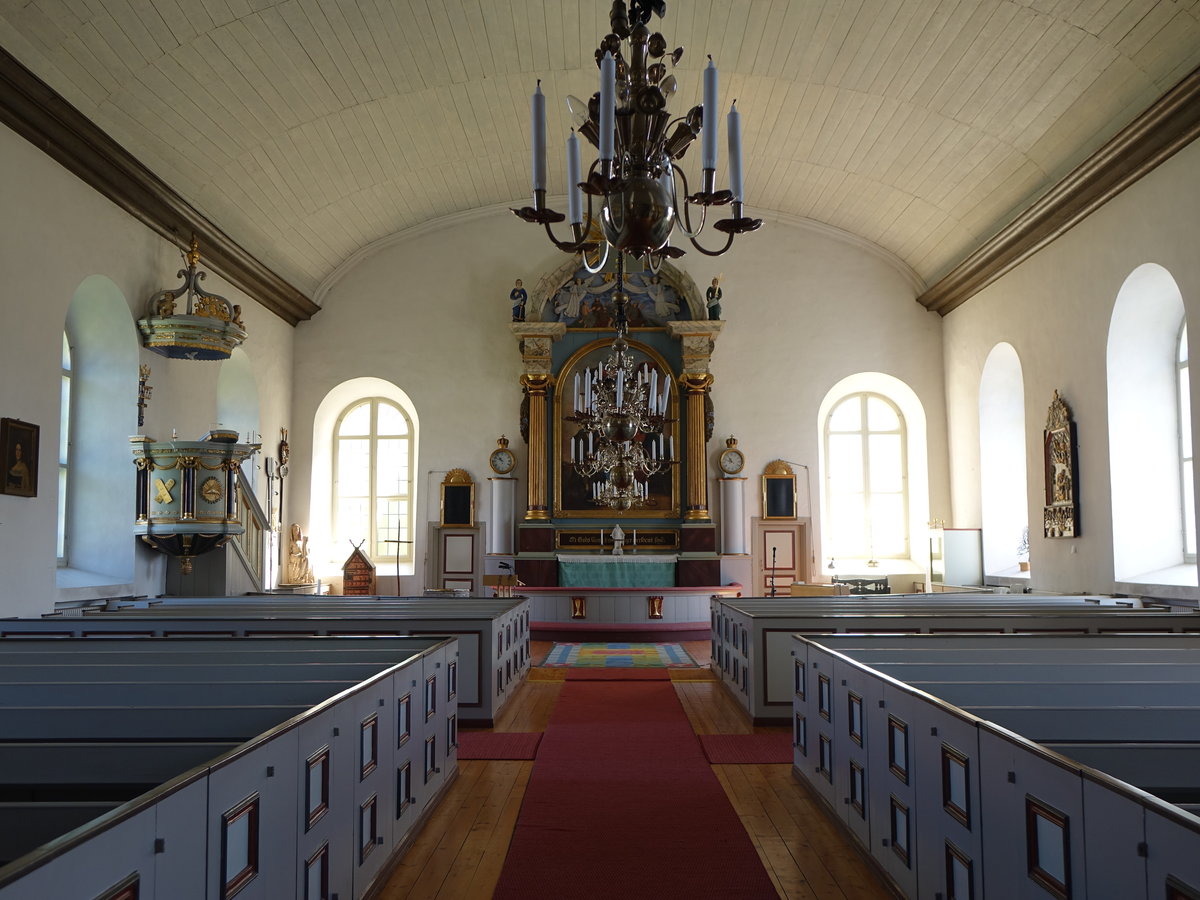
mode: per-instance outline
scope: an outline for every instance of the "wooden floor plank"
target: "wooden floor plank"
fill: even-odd
[[[790,765],[719,765],[712,768],[737,812],[780,896],[789,900],[876,900],[892,896],[837,823],[831,821],[823,804],[793,776]],[[536,761],[460,761],[459,777],[431,816],[379,896],[379,900],[490,900],[498,881],[528,782]],[[772,731],[787,731],[787,727],[756,727],[727,689],[717,682],[683,682],[673,685],[696,734],[739,734]],[[506,732],[544,731],[563,686],[559,683],[525,682],[519,688],[491,730]],[[709,641],[684,642],[684,646],[697,662],[708,663]],[[538,660],[551,650],[552,642],[531,641],[531,658]]]

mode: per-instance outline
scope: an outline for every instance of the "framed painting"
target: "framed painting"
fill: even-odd
[[[577,376],[605,361],[611,352],[612,340],[604,339],[586,344],[564,363],[559,376],[554,401],[554,445],[556,449],[551,461],[553,481],[553,514],[555,518],[612,518],[613,511],[594,502],[591,495],[592,481],[603,478],[588,479],[577,472],[573,460],[573,445],[576,453],[582,441],[579,424],[571,420],[578,402],[573,389]],[[679,492],[680,465],[673,465],[649,478],[645,505],[621,512],[621,518],[674,518],[680,515]],[[672,369],[663,357],[647,345],[630,339],[628,347],[637,368],[646,367],[657,372],[658,383],[675,378]],[[668,401],[668,424],[662,437],[662,447],[675,448],[682,457],[677,391],[671,391]],[[639,435],[638,440],[651,441],[652,437]]]
[[[38,482],[39,437],[40,426],[9,418],[1,418],[0,423],[0,447],[3,451],[3,464],[4,468],[3,493],[26,497],[36,497]]]

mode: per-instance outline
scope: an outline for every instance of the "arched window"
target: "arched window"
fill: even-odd
[[[356,545],[365,539],[367,552],[375,561],[412,563],[413,557],[413,428],[409,417],[399,405],[387,399],[376,397],[354,403],[342,411],[333,430],[332,538],[334,546],[346,548],[348,541]]]
[[[1012,345],[1001,341],[991,350],[984,365],[979,388],[979,465],[984,574],[1012,576],[1021,571],[1020,563],[1029,563],[1029,510],[1024,386],[1021,362]]]
[[[904,418],[898,406],[882,394],[863,392],[848,395],[833,406],[826,417],[824,433],[826,470],[826,518],[832,545],[826,549],[830,556],[847,558],[907,558],[909,554],[906,427]]]
[[[59,567],[67,565],[67,500],[71,413],[72,364],[70,347],[67,335],[64,331],[63,336],[62,353],[60,423],[58,461],[57,558]]]
[[[1146,262],[1132,271],[1118,290],[1110,322],[1106,353],[1110,482],[1111,490],[1113,575],[1115,583],[1197,585],[1192,462],[1190,398],[1185,308],[1180,290],[1171,273],[1160,265]]]
[[[1182,523],[1185,561],[1194,563],[1196,559],[1196,522],[1194,500],[1192,437],[1191,427],[1189,359],[1186,320],[1180,327],[1177,345],[1177,377],[1176,381],[1179,442],[1180,447]]]

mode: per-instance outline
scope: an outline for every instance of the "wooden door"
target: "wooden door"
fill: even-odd
[[[788,596],[792,582],[809,580],[810,566],[810,554],[808,538],[809,520],[797,520],[792,522],[768,521],[756,519],[754,523],[754,542],[752,555],[754,567],[754,590],[757,596],[771,596],[773,586],[775,596]]]

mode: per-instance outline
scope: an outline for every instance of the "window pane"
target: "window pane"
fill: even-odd
[[[863,490],[862,442],[860,434],[846,435],[834,435],[829,436],[828,462],[831,492],[836,496],[846,492],[855,492]]]
[[[63,374],[61,381],[60,429],[59,460],[60,464],[66,464],[69,438],[71,377]]]
[[[70,349],[67,337],[64,331],[63,337],[62,352],[62,369],[69,371],[71,368],[71,356]]]
[[[833,544],[833,556],[867,556],[867,543],[863,496],[859,494],[845,494],[836,498],[831,508],[831,520]]]
[[[407,422],[398,408],[386,403],[380,402],[378,406],[377,420],[377,431],[378,435],[398,436],[407,435],[409,431]]]
[[[1192,457],[1192,443],[1190,405],[1190,387],[1189,366],[1184,366],[1179,369],[1179,382],[1180,430],[1182,450],[1182,455],[1186,458]]]
[[[856,395],[841,402],[832,412],[829,419],[829,431],[860,431],[862,427],[861,412],[861,397]]]
[[[1180,341],[1178,352],[1178,362],[1186,362],[1189,360],[1187,339],[1187,327],[1185,322],[1181,330]]]
[[[370,426],[370,403],[366,402],[356,407],[344,416],[338,430],[338,436],[364,436],[369,434]]]
[[[337,444],[338,457],[337,468],[337,492],[339,497],[366,497],[370,492],[369,476],[369,441],[364,439],[342,439]]]
[[[1183,466],[1182,474],[1183,478],[1183,497],[1182,495],[1185,545],[1185,554],[1196,554],[1196,522],[1194,496],[1194,472],[1193,465],[1190,461]]]
[[[409,475],[408,464],[408,439],[379,439],[376,446],[376,490],[381,495],[407,495]]]
[[[868,437],[869,447],[870,491],[875,492],[900,492],[903,488],[902,446],[900,434],[873,434]]]
[[[875,555],[890,556],[903,556],[906,552],[906,533],[904,514],[904,503],[902,494],[872,494],[871,501],[872,548]]]
[[[883,431],[896,431],[900,429],[900,422],[896,412],[892,406],[880,397],[867,397],[867,403],[868,425],[867,430],[872,432]]]
[[[336,532],[334,536],[335,551],[334,556],[344,553],[348,554],[349,550],[345,548],[345,542],[350,541],[357,544],[369,538],[369,505],[366,498],[351,498],[339,497],[337,511]]]
[[[61,560],[65,557],[65,529],[66,523],[65,516],[68,473],[66,468],[60,468],[58,482],[57,550],[57,558]]]

